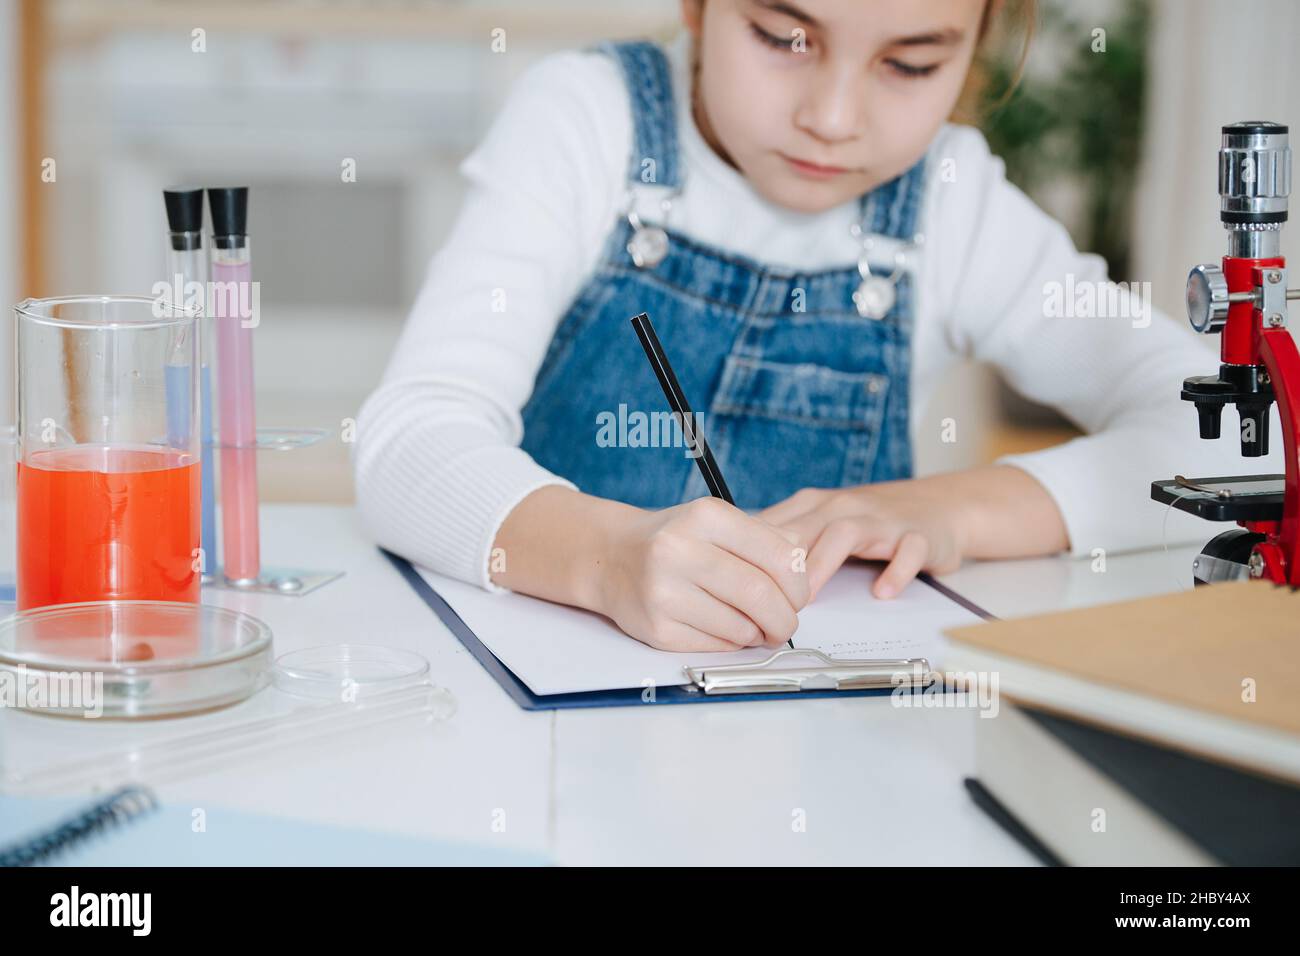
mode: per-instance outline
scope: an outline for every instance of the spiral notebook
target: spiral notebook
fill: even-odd
[[[436,841],[356,828],[338,827],[211,807],[202,810],[161,804],[147,787],[128,787],[94,799],[0,797],[0,866],[52,865],[57,866],[485,866],[544,865],[550,862],[540,855],[498,847]]]

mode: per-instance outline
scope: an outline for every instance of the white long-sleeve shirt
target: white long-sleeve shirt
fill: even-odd
[[[628,97],[617,63],[599,52],[572,52],[548,56],[522,75],[484,141],[460,167],[469,189],[454,228],[432,265],[382,381],[360,410],[354,456],[358,505],[377,542],[435,571],[490,588],[489,561],[497,530],[514,506],[539,486],[570,483],[537,465],[521,448],[521,413],[555,328],[593,271],[605,240],[626,208],[633,129]],[[992,364],[1023,396],[1055,407],[1088,434],[1054,448],[999,459],[1031,473],[1053,496],[1065,520],[1073,555],[1204,539],[1224,529],[1150,501],[1149,482],[1179,473],[1204,476],[1281,470],[1280,434],[1274,421],[1274,451],[1266,460],[1242,461],[1230,409],[1219,442],[1199,440],[1194,409],[1177,397],[1184,376],[1214,372],[1218,359],[1181,323],[1161,314],[1086,317],[1079,296],[1106,286],[1104,261],[1076,251],[1066,231],[1005,179],[1003,167],[976,129],[948,124],[930,150],[920,252],[908,258],[916,283],[910,401],[913,442],[941,438],[916,434],[925,399],[955,360],[968,356]],[[811,270],[852,266],[861,248],[849,231],[858,214],[856,201],[813,216],[769,204],[702,140],[688,108],[684,43],[671,48],[684,185],[665,221],[671,230],[774,266]],[[634,196],[643,220],[662,222],[661,189],[644,186]]]

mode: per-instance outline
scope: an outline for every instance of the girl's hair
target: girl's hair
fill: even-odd
[[[978,33],[975,57],[952,115],[953,121],[977,124],[1011,97],[1023,76],[1031,41],[1035,32],[1037,15],[1037,0],[987,0]],[[1013,63],[1008,80],[998,89],[991,88],[993,77],[1008,70],[998,62],[1010,56]]]

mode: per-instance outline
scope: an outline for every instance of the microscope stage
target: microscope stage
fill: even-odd
[[[1152,482],[1151,495],[1154,500],[1212,521],[1259,521],[1280,520],[1283,513],[1284,489],[1284,474],[1214,477],[1178,480],[1174,479]]]

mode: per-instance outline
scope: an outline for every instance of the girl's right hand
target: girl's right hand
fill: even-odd
[[[657,649],[679,651],[728,651],[751,646],[778,646],[790,639],[798,625],[797,612],[809,601],[809,586],[799,548],[791,536],[719,499],[703,498],[659,511],[628,510],[626,519],[610,530],[609,545],[598,571],[599,611],[612,619],[626,633]]]

